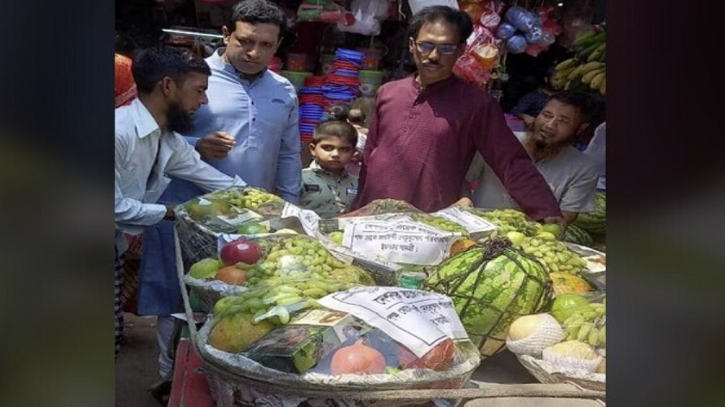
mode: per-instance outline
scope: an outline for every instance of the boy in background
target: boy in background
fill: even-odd
[[[331,218],[348,211],[357,194],[358,178],[347,171],[345,167],[352,161],[358,139],[358,131],[347,121],[348,109],[335,107],[331,110],[330,119],[317,126],[314,133],[313,139],[309,147],[314,160],[309,167],[302,170],[302,183],[299,202],[301,207],[316,212],[321,218]]]

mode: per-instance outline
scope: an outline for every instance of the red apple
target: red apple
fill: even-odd
[[[239,239],[229,243],[222,247],[220,254],[220,258],[225,265],[234,265],[238,263],[253,264],[259,260],[261,256],[261,251],[258,245],[255,243],[246,239]]]

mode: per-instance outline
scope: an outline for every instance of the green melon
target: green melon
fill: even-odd
[[[574,224],[570,224],[572,225],[567,226],[563,239],[564,241],[588,247],[591,247],[593,243],[593,239],[591,235],[587,232]]]
[[[596,192],[596,209],[592,212],[584,212],[579,214],[576,220],[571,224],[580,228],[593,235],[606,235],[606,196],[604,192]]]
[[[452,298],[460,318],[472,342],[478,346],[483,358],[489,357],[503,350],[510,325],[517,317],[540,312],[552,297],[551,283],[545,269],[537,260],[511,247],[509,241],[496,239],[484,243],[483,247],[474,247],[447,260],[438,267],[425,282],[424,289],[432,290],[446,295]]]

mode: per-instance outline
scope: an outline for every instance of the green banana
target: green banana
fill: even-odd
[[[595,43],[583,49],[579,52],[578,56],[580,59],[586,61],[591,54],[600,46],[601,46],[601,43]]]
[[[599,336],[599,334],[600,330],[593,326],[588,335],[587,341],[591,346],[596,347],[598,346]]]
[[[586,322],[582,324],[580,329],[577,335],[577,340],[583,342],[587,341],[588,339],[589,332],[590,332],[594,325],[590,322]]]
[[[596,36],[597,32],[598,31],[592,30],[588,30],[575,39],[572,44],[573,47],[579,47],[589,41]]]
[[[598,45],[606,40],[606,34],[604,31],[600,31],[591,36],[586,38],[582,41],[578,42],[573,47],[581,50],[584,49],[591,48],[595,45]]]
[[[601,57],[604,53],[606,49],[606,41],[605,43],[601,43],[587,58],[587,62],[600,61]]]

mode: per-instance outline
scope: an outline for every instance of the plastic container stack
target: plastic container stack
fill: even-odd
[[[323,91],[323,87],[326,82],[326,76],[312,76],[305,78],[304,85],[298,92],[300,108],[299,109],[300,117],[299,126],[301,141],[308,142],[312,140],[315,128],[322,120],[327,104]]]
[[[363,66],[365,56],[363,52],[341,48],[336,51],[331,73],[327,76],[327,80],[323,88],[324,95],[330,104],[339,103],[350,103],[360,95],[360,83],[358,75]]]

